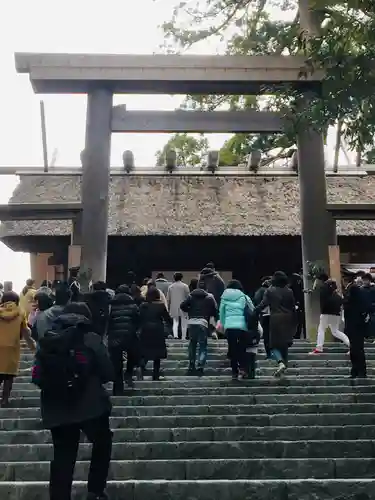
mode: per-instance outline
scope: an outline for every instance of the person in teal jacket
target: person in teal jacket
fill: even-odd
[[[239,368],[247,367],[248,372],[248,363],[246,354],[247,342],[246,331],[247,333],[247,327],[245,315],[245,307],[248,306],[251,312],[255,309],[251,299],[244,293],[242,285],[239,280],[231,280],[228,284],[221,298],[220,309],[219,314],[220,318],[220,322],[225,332],[228,343],[228,356],[230,359],[232,371],[232,378],[237,381],[239,374]],[[255,354],[250,363],[253,372],[255,368]]]

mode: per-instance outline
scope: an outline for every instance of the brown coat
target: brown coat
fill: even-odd
[[[292,345],[297,326],[294,294],[289,287],[279,287],[271,286],[265,293],[262,301],[258,308],[261,309],[268,306],[270,307],[270,349],[283,349]]]

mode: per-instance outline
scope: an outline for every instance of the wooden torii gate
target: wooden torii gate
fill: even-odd
[[[106,272],[108,225],[108,206],[111,132],[166,132],[192,131],[207,132],[280,132],[284,125],[280,116],[270,113],[258,111],[244,112],[130,112],[118,107],[113,108],[113,93],[148,94],[223,94],[242,95],[272,93],[284,83],[300,88],[308,100],[311,93],[319,90],[324,75],[320,70],[313,72],[306,70],[304,57],[271,55],[264,56],[122,55],[70,54],[35,54],[19,53],[15,55],[17,72],[29,74],[35,93],[87,93],[87,106],[86,137],[83,159],[82,188],[82,269],[94,280],[105,280]],[[332,240],[327,209],[323,136],[311,127],[298,131],[296,139],[298,150],[302,252],[306,280],[309,262],[319,261],[328,264],[328,248]],[[313,15],[306,0],[299,0],[301,31],[307,36],[314,36],[316,32]],[[318,301],[311,297],[306,297],[306,311],[308,330],[316,325],[319,310]]]

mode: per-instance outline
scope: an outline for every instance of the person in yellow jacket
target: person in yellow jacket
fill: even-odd
[[[19,296],[14,292],[5,292],[2,297],[0,305],[0,385],[3,384],[3,389],[1,401],[1,407],[8,407],[14,378],[17,374],[19,370],[19,366],[21,349],[21,340],[24,339],[30,349],[34,352],[36,347],[35,343],[31,337],[31,332],[27,326],[25,314],[19,305]]]
[[[27,317],[31,312],[33,307],[34,299],[36,291],[35,285],[35,281],[31,279],[28,279],[24,288],[23,288],[19,298],[19,305]]]

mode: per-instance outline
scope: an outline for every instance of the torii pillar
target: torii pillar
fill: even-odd
[[[82,157],[82,178],[81,183],[82,215],[81,266],[80,277],[83,287],[87,287],[89,281],[106,281],[108,224],[109,189],[110,173],[111,124],[113,97],[112,91],[104,87],[93,88],[87,97],[87,111],[85,148]]]
[[[324,143],[323,134],[317,131],[312,126],[298,131],[297,137],[298,155],[298,171],[300,191],[300,210],[302,254],[305,296],[306,334],[309,339],[315,341],[320,314],[319,291],[312,291],[312,282],[308,277],[309,263],[319,263],[329,273],[329,245],[335,244],[335,233],[332,229],[332,224],[327,209],[326,178],[325,173]],[[319,27],[317,21],[314,17],[315,13],[312,9],[310,0],[299,0],[300,25],[302,33],[306,39],[318,35]],[[310,99],[307,94],[304,99]]]

